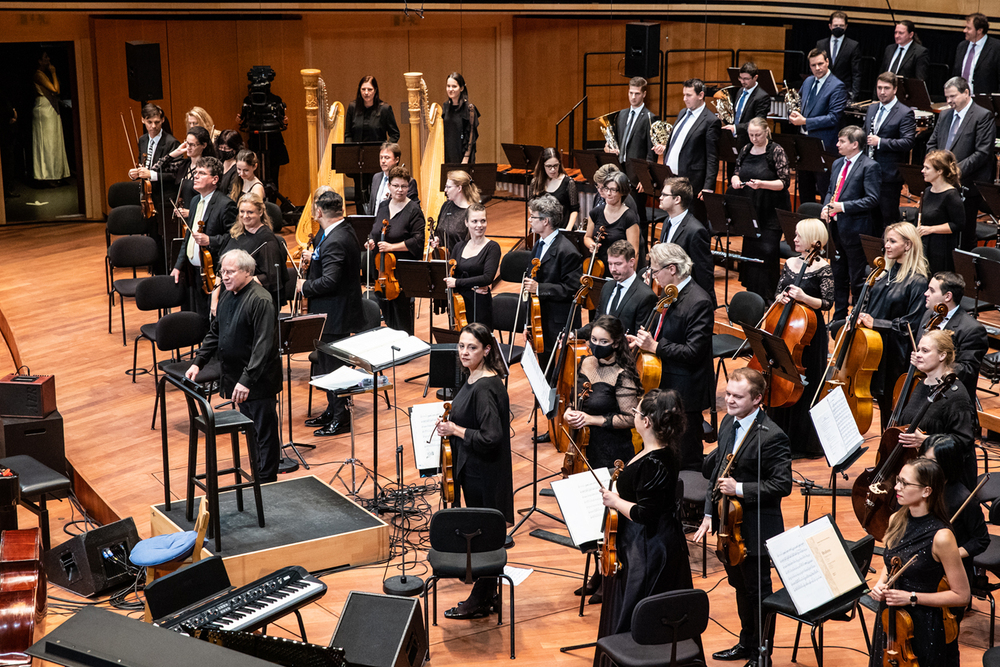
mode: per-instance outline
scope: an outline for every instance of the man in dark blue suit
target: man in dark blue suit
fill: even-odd
[[[733,124],[723,126],[721,130],[731,132],[736,139],[737,148],[741,149],[750,141],[748,135],[748,126],[751,119],[757,117],[766,119],[770,111],[771,98],[758,83],[758,69],[754,62],[746,62],[741,67],[739,73],[740,88],[731,92],[731,102],[733,106],[734,116]]]
[[[899,220],[899,201],[904,181],[897,166],[907,162],[915,141],[916,126],[914,111],[900,102],[896,96],[898,77],[891,72],[886,71],[879,75],[876,88],[879,104],[869,105],[864,127],[867,137],[867,154],[881,166],[882,182],[880,197],[880,219],[876,220],[875,235],[880,236],[885,227]]]
[[[874,218],[878,209],[881,183],[881,169],[878,163],[860,151],[866,137],[864,130],[857,126],[851,125],[840,130],[837,145],[842,157],[835,161],[831,172],[832,177],[824,202],[822,217],[828,223],[838,254],[832,263],[835,285],[835,311],[832,319],[846,319],[849,298],[853,297],[856,302],[865,278],[867,263],[860,239],[861,234],[874,235]]]
[[[828,53],[814,48],[809,54],[809,63],[812,74],[803,83],[801,91],[801,112],[792,112],[789,116],[789,121],[802,129],[803,134],[819,138],[823,141],[825,150],[832,153],[836,150],[838,129],[841,116],[848,102],[848,92],[842,82],[830,72]],[[830,172],[808,172],[800,171],[798,175],[801,202],[811,202],[828,190],[830,179]]]

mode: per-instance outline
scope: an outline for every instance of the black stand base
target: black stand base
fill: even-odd
[[[423,580],[417,576],[409,575],[400,575],[388,578],[383,583],[383,592],[388,595],[392,595],[410,597],[415,597],[421,594],[423,590],[424,584]]]
[[[298,470],[299,464],[294,459],[282,457],[279,462],[278,470],[279,474],[290,473]]]
[[[453,400],[455,395],[455,390],[448,388],[443,388],[436,391],[436,396],[438,400],[449,401]]]

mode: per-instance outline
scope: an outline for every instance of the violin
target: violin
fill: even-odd
[[[585,341],[578,340],[572,332],[576,316],[594,284],[593,277],[583,275],[580,280],[581,285],[574,297],[562,334],[556,341],[557,352],[553,350],[545,370],[545,376],[550,386],[556,389],[556,405],[549,423],[550,440],[559,452],[567,452],[573,439],[567,433],[562,420],[566,410],[577,390],[577,371],[580,359],[591,353]]]
[[[441,497],[443,502],[446,506],[454,504],[456,495],[455,488],[453,465],[453,454],[450,441],[450,437],[441,437],[441,469],[442,473],[441,486]],[[444,403],[444,412],[439,421],[448,421],[451,407],[451,403]]]
[[[871,425],[873,416],[873,400],[870,387],[872,373],[877,370],[882,354],[883,345],[880,334],[872,330],[858,326],[858,320],[874,284],[885,268],[885,258],[879,257],[874,260],[874,268],[868,276],[850,316],[840,331],[822,382],[818,386],[812,402],[812,406],[837,386],[841,386],[861,434],[867,432]]]
[[[714,493],[717,497],[717,514],[719,521],[717,536],[716,553],[721,562],[730,566],[736,566],[743,562],[747,555],[746,545],[741,532],[741,526],[743,519],[742,504],[734,498],[721,493],[717,485]],[[727,477],[734,461],[734,454],[730,453],[727,457],[727,465],[718,478]]]
[[[153,200],[152,185],[150,179],[139,179],[141,184],[140,203],[143,217],[148,219],[156,215],[157,212]],[[128,136],[123,114],[120,114],[130,155],[132,158],[134,168],[138,169],[140,164],[144,165],[149,154],[142,153],[137,160],[132,152],[131,143]],[[136,144],[138,145],[139,136],[135,122],[134,115],[130,109],[132,120]]]
[[[895,406],[887,426],[894,426],[898,423],[902,409],[909,399],[916,381],[921,380],[926,376],[911,364],[906,374],[901,375],[894,386],[893,399]],[[942,303],[934,306],[934,312],[924,329],[924,334],[938,327],[943,320],[947,313],[947,306]]]
[[[448,304],[449,328],[454,331],[461,331],[468,323],[465,300],[463,296],[454,291],[454,288],[447,287]],[[448,259],[448,275],[453,278],[457,262],[455,259]]]
[[[602,544],[601,559],[602,571],[606,577],[616,574],[622,567],[617,555],[617,545],[618,511],[607,507],[604,523],[604,536]],[[619,475],[625,466],[622,460],[616,460],[614,472],[612,473],[610,486],[613,487]]]
[[[943,622],[945,633],[946,643],[949,644],[953,642],[957,639],[959,631],[959,622],[949,606],[942,607]],[[977,495],[980,490],[989,479],[990,475],[988,472],[980,480],[975,488],[956,511],[951,518],[950,522],[953,526],[959,516],[963,511]],[[939,583],[937,590],[939,592],[949,591],[950,587],[946,574]]]
[[[438,225],[432,216],[428,216],[427,219],[425,231],[426,244],[424,261],[437,260],[448,260],[449,256],[449,252],[447,248],[441,244],[439,239],[439,244],[436,248],[431,246],[431,241],[435,236]]]
[[[202,290],[206,294],[211,294],[217,286],[217,279],[215,271],[213,258],[208,246],[202,246],[198,245],[201,261],[200,274]],[[194,232],[200,233],[204,233],[204,220],[195,223]]]
[[[654,353],[638,350],[636,362],[636,369],[639,374],[644,393],[659,386],[662,373],[662,363],[659,357]],[[677,298],[679,293],[675,285],[667,285],[663,291],[663,296],[654,308],[642,329],[653,335],[652,329],[653,323],[658,315],[664,316],[669,308]]]
[[[779,309],[780,299],[775,301],[762,319],[761,329],[783,339],[791,353],[793,360],[800,375],[806,375],[802,359],[805,348],[809,345],[818,326],[815,311],[801,303],[791,299]],[[801,397],[805,387],[800,383],[794,383],[775,374],[770,374],[768,390],[764,397],[764,404],[773,408],[793,406]],[[810,265],[818,259],[822,246],[817,242],[810,249],[793,283],[794,287],[799,287]],[[755,354],[748,364],[751,369],[764,373],[764,366]]]
[[[536,355],[541,354],[544,350],[544,342],[541,318],[540,302],[537,294],[531,294],[526,290],[522,290],[522,301],[530,302],[529,313],[529,318],[527,323],[528,331],[528,342],[532,347]],[[538,257],[531,260],[531,269],[526,277],[535,280],[541,261]]]
[[[602,243],[606,236],[606,226],[602,226],[595,230],[593,238],[594,245],[591,251],[591,256],[583,261],[583,274],[598,277],[603,277],[605,273],[605,263],[601,260],[597,259],[597,253]],[[589,295],[585,306],[590,310],[595,310],[598,304],[594,303],[593,299],[593,295]]]
[[[585,458],[590,436],[590,428],[585,426],[568,435],[576,445],[567,449],[561,470],[563,478],[586,470]],[[579,410],[579,403],[592,393],[592,387],[590,382],[584,382],[581,390],[574,403],[574,409]]]
[[[886,645],[883,650],[883,667],[919,667],[917,657],[913,651],[911,643],[914,635],[914,627],[912,619],[905,609],[886,605],[881,616],[883,630],[886,638]],[[894,556],[891,562],[890,581],[890,588],[894,585],[896,580],[906,566],[901,566],[901,559]],[[912,558],[907,565],[913,562]]]
[[[882,435],[874,467],[867,468],[856,477],[852,490],[852,504],[856,515],[863,529],[878,540],[882,541],[892,514],[898,507],[894,490],[896,480],[901,468],[919,455],[918,448],[902,446],[898,437],[903,433],[911,434],[915,432],[930,406],[942,398],[957,380],[955,373],[948,373],[935,387],[921,406],[912,424],[904,429],[897,426],[886,429]]]
[[[395,276],[396,258],[393,253],[385,252],[379,252],[376,257],[376,263],[378,267],[378,277],[376,283],[375,290],[382,293],[385,300],[393,300],[399,297],[401,289],[398,281]],[[382,221],[381,236],[380,242],[385,242],[385,236],[387,225],[387,221]]]

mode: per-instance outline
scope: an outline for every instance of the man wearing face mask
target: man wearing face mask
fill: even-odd
[[[816,45],[816,49],[824,51],[830,56],[830,69],[835,77],[844,83],[851,101],[857,101],[859,97],[861,81],[861,50],[857,41],[845,36],[847,25],[847,14],[841,11],[836,11],[831,14],[829,26],[831,33],[830,37],[819,40]]]

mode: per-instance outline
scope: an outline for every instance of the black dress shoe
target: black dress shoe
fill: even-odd
[[[304,424],[308,427],[324,427],[330,424],[334,421],[334,416],[330,411],[325,411],[319,416],[305,420]]]
[[[547,443],[551,441],[549,433],[546,432],[533,438],[533,442],[540,443]]]
[[[726,650],[717,652],[712,655],[713,659],[718,660],[725,661],[746,660],[751,658],[752,654],[751,650],[738,643],[731,648]]]
[[[336,421],[314,431],[314,436],[321,437],[334,436],[349,433],[351,424],[349,420],[344,420],[342,421]]]
[[[593,575],[587,583],[586,585],[579,588],[574,591],[574,595],[577,596],[593,595],[599,591],[602,583],[602,575],[598,572]]]

